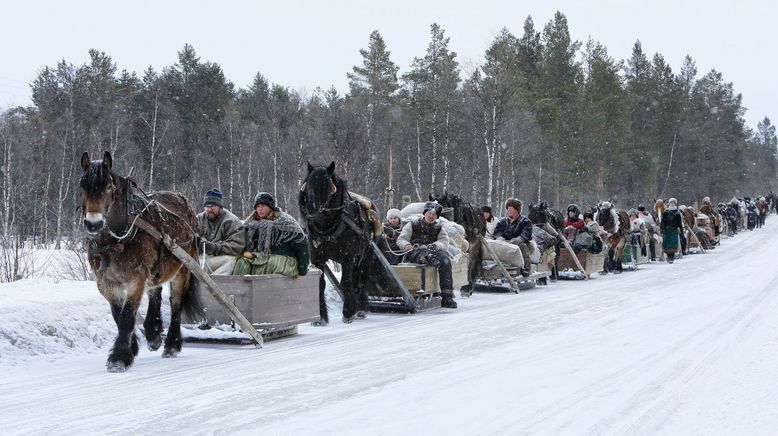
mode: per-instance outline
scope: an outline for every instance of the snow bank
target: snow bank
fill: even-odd
[[[3,285],[0,289],[0,364],[18,365],[34,359],[44,358],[54,360],[70,353],[81,353],[108,350],[112,344],[116,333],[116,328],[111,316],[108,304],[98,292],[94,282],[82,281],[59,281],[45,279],[27,279]]]

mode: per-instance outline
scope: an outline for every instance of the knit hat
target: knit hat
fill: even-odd
[[[392,217],[395,217],[402,220],[402,216],[401,211],[395,208],[393,208],[388,210],[386,214],[386,218],[387,220]]]
[[[205,193],[203,201],[203,206],[211,205],[215,205],[223,208],[223,195],[221,191],[217,188],[213,188]]]
[[[511,198],[506,201],[505,206],[505,210],[509,207],[513,207],[515,209],[520,213],[521,213],[523,205],[523,204],[520,200],[513,198]]]
[[[646,209],[644,205],[642,204],[640,204],[637,208],[638,211],[641,212],[645,211]]]
[[[493,214],[491,206],[486,205],[482,207],[482,213],[488,213]]]
[[[436,201],[429,201],[425,203],[423,211],[424,214],[431,210],[434,210],[439,217],[442,212],[442,206]]]
[[[278,210],[274,197],[270,193],[266,192],[259,192],[255,197],[254,204],[255,209],[257,205],[263,204],[269,207],[274,210]]]

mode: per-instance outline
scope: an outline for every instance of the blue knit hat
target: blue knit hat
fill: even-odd
[[[206,206],[210,204],[220,206],[218,207],[223,207],[223,195],[221,191],[217,188],[211,188],[205,195],[203,201],[203,205]]]

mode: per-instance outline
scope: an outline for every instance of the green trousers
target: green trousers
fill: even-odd
[[[252,275],[275,274],[281,274],[290,277],[298,277],[298,265],[296,257],[280,255],[254,252],[254,257],[250,259],[241,256],[237,261],[232,275]]]

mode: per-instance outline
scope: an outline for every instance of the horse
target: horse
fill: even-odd
[[[604,267],[604,273],[611,272],[618,273],[622,273],[622,266],[621,259],[627,240],[627,234],[629,231],[629,218],[626,211],[620,208],[617,212],[611,203],[606,201],[599,204],[594,219],[602,229],[610,235],[607,240],[609,248]]]
[[[138,353],[138,339],[134,332],[136,314],[145,291],[149,292],[149,305],[144,324],[148,348],[155,352],[161,344],[162,321],[160,313],[162,284],[170,282],[171,317],[162,355],[166,358],[175,357],[181,350],[182,342],[180,324],[182,310],[192,317],[203,313],[197,297],[198,281],[177,258],[165,249],[162,241],[143,227],[169,236],[192,256],[196,256],[196,245],[194,241],[199,229],[195,214],[182,195],[172,192],[161,192],[146,194],[131,179],[119,176],[112,170],[112,155],[106,151],[102,160],[90,161],[88,153],[82,153],[81,162],[83,172],[80,182],[80,195],[83,224],[88,244],[87,257],[96,278],[98,290],[109,303],[118,333],[105,365],[109,372],[124,372],[130,367]]]
[[[487,233],[486,222],[480,210],[472,206],[472,204],[463,200],[460,196],[444,191],[443,195],[430,193],[428,197],[430,201],[437,201],[444,209],[448,208],[452,208],[452,221],[464,227],[465,231],[465,237],[469,244],[468,253],[468,284],[462,286],[461,291],[466,293],[471,292],[474,288],[477,278],[481,271],[483,256],[483,249],[481,240]]]
[[[536,226],[542,229],[553,236],[557,236],[557,241],[555,245],[555,257],[551,276],[553,281],[558,279],[558,261],[561,251],[565,247],[562,239],[564,216],[560,210],[549,208],[546,202],[542,202],[538,204],[530,203],[528,207],[528,219]]]
[[[335,174],[335,161],[327,167],[308,165],[306,178],[298,193],[298,204],[302,222],[308,233],[312,264],[323,271],[328,260],[338,262],[342,268],[340,284],[343,294],[343,323],[349,323],[367,316],[368,290],[386,286],[389,281],[387,272],[369,244],[374,241],[382,252],[388,252],[389,248],[382,234],[382,226],[375,206],[367,199],[348,191],[346,180]],[[325,296],[325,278],[321,275],[319,285],[321,320],[315,325],[325,325],[329,323],[328,311]]]

